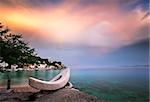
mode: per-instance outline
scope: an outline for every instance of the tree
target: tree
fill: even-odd
[[[5,68],[7,69],[11,69],[11,65],[15,65],[22,66],[29,64],[40,64],[42,60],[41,59],[37,54],[36,54],[34,49],[29,47],[28,43],[25,43],[23,39],[21,34],[15,34],[11,33],[11,32],[8,28],[3,26],[1,22],[0,25],[0,62],[4,62],[8,64],[9,65]],[[10,76],[10,72],[9,71],[5,71],[7,72],[7,89],[10,89],[11,80]]]

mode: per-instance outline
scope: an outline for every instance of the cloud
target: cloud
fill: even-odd
[[[119,1],[113,2],[111,0],[108,2],[93,3],[89,0],[86,6],[78,0],[76,2],[72,1],[69,2],[66,0],[63,2],[49,2],[46,0],[43,3],[39,0],[32,2],[27,1],[29,0],[23,0],[22,2],[14,0],[10,0],[10,2],[6,0],[5,3],[3,2],[0,3],[1,7],[0,8],[0,19],[5,23],[15,32],[19,32],[23,34],[27,40],[31,42],[35,46],[43,46],[41,45],[50,46],[56,46],[60,47],[73,46],[81,46],[91,48],[97,48],[104,49],[101,51],[106,51],[110,49],[121,47],[125,45],[131,44],[142,39],[146,39],[148,34],[145,29],[147,29],[148,25],[149,16],[145,18],[145,19],[141,21],[142,17],[144,16],[146,11],[139,7],[129,11],[125,11],[120,8]],[[8,4],[11,5],[13,6],[8,6]],[[129,4],[130,2],[126,3]]]

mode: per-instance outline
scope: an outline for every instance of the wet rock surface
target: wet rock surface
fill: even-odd
[[[53,91],[47,91],[31,92],[12,92],[14,91],[4,93],[0,93],[0,102],[105,102],[107,101],[100,100],[93,96],[91,96],[87,94],[77,90],[73,88],[70,89],[64,88],[59,90]]]

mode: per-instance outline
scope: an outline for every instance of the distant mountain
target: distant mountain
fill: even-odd
[[[125,46],[114,51],[104,56],[102,57],[104,58],[100,58],[99,62],[101,65],[112,66],[137,66],[146,65],[146,66],[150,63],[148,62],[149,60],[149,40],[147,40],[149,39],[145,40],[135,43],[131,45]]]

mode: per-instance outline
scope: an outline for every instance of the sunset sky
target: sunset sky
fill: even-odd
[[[9,27],[13,32],[17,33],[21,33],[27,42],[31,43],[31,46],[35,48],[37,53],[42,57],[47,58],[51,58],[55,60],[62,61],[64,64],[73,68],[94,67],[106,67],[115,66],[138,65],[148,65],[148,34],[148,27],[150,18],[148,10],[148,0],[0,0],[0,21]]]

